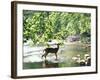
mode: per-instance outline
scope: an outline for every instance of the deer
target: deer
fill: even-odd
[[[59,45],[61,44],[56,44],[57,46],[57,48],[46,48],[42,51],[45,52],[42,56],[42,58],[45,57],[45,61],[47,56],[49,53],[54,53],[56,57],[56,61],[58,59],[57,56],[58,58],[57,53],[59,49]]]

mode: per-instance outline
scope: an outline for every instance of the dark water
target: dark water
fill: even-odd
[[[80,55],[80,59],[84,59],[84,55],[87,54],[91,55],[90,54],[90,47],[86,47],[85,45],[81,44],[72,44],[70,45],[65,45],[59,49],[58,56],[58,60],[55,60],[55,55],[53,54],[49,54],[48,56],[49,60],[47,59],[48,60],[43,60],[39,62],[24,62],[23,65],[23,69],[29,69],[44,68],[54,68],[69,67],[78,67],[81,65],[77,63],[72,59],[72,58],[78,55]]]

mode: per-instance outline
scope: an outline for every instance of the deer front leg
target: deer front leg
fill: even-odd
[[[58,60],[57,56],[57,52],[56,54],[55,52],[56,60]]]

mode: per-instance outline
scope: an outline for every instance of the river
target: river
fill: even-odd
[[[53,53],[49,54],[48,55],[46,61],[45,59],[41,57],[44,53],[43,51],[45,48],[45,46],[31,47],[27,45],[27,47],[25,44],[24,48],[24,52],[23,55],[24,53],[23,60],[23,69],[31,69],[46,68],[54,68],[69,67],[79,67],[80,65],[76,63],[73,59],[73,57],[78,56],[76,55],[80,55],[80,59],[84,59],[84,55],[86,54],[91,55],[90,52],[91,51],[90,48],[92,47],[87,47],[88,44],[76,43],[68,43],[66,44],[62,45],[64,46],[60,46],[58,53],[58,60],[55,60],[55,55]]]

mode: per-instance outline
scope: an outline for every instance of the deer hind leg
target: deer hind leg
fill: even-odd
[[[46,61],[46,55],[47,57],[48,53],[45,53],[42,55],[42,59],[44,56]]]

